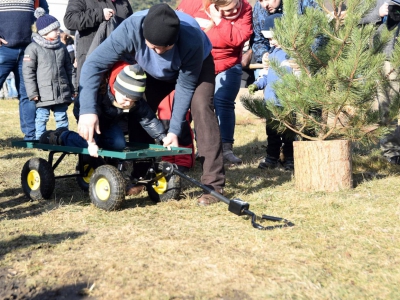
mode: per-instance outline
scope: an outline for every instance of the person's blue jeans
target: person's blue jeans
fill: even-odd
[[[5,46],[0,46],[0,86],[2,86],[11,71],[15,74],[15,84],[18,92],[19,104],[20,128],[24,135],[24,140],[35,140],[35,123],[36,109],[35,102],[29,100],[27,96],[23,78],[22,69],[22,65],[24,54],[25,47],[19,48],[9,48]]]
[[[15,82],[15,78],[13,77],[11,78],[7,78],[6,80],[8,92],[8,98],[16,98],[18,97],[18,93],[16,89]]]
[[[126,146],[126,142],[124,134],[122,130],[118,124],[112,124],[105,129],[101,127],[101,135],[95,134],[95,140],[99,148],[103,148],[109,150],[122,151]],[[79,134],[73,131],[65,131],[61,135],[62,144],[66,146],[85,148],[87,148],[88,144],[86,140],[82,138]]]
[[[222,142],[223,143],[234,143],[235,115],[235,100],[240,88],[241,83],[242,69],[241,63],[236,65],[227,70],[216,75],[216,80],[214,98],[214,105],[219,124]]]
[[[68,104],[58,104],[45,107],[38,107],[36,110],[36,117],[35,121],[36,131],[36,140],[39,140],[41,136],[46,130],[46,125],[49,120],[50,115],[50,111],[53,111],[56,124],[56,128],[60,128],[63,127],[68,128],[69,125],[68,120],[67,112],[68,108]]]

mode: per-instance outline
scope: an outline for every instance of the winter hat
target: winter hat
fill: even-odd
[[[152,44],[158,46],[169,46],[174,44],[177,40],[180,28],[180,21],[175,12],[169,5],[164,3],[160,3],[155,5],[150,8],[147,15],[144,19],[143,24],[143,32],[144,38]]]
[[[38,32],[41,36],[45,35],[55,29],[60,28],[60,24],[58,20],[54,17],[48,14],[46,14],[44,9],[40,7],[39,7],[34,11],[34,16],[37,18],[36,23],[36,27]]]
[[[281,18],[282,16],[282,14],[277,13],[275,14],[269,15],[265,20],[262,31],[261,31],[264,37],[268,39],[268,38],[272,38],[274,34],[273,32],[274,26],[274,22],[276,18]]]
[[[146,82],[146,75],[143,69],[137,64],[133,65],[127,65],[120,71],[116,77],[113,87],[114,90],[120,93],[130,99],[134,99],[143,97],[143,94],[145,90]]]

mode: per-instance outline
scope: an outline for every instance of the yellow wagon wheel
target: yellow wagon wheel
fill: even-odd
[[[45,160],[41,158],[32,158],[25,163],[22,170],[21,175],[21,184],[25,195],[29,198],[33,200],[49,199],[54,191],[55,185],[55,179],[54,172],[51,165]]]
[[[166,202],[170,200],[178,200],[180,195],[181,189],[181,179],[178,175],[172,174],[174,175],[169,175],[162,177],[147,187],[148,194],[151,200],[155,202]],[[159,176],[161,173],[156,175]]]
[[[122,175],[114,166],[108,165],[104,165],[97,168],[94,172],[90,180],[89,191],[89,195],[92,203],[97,207],[106,211],[115,210],[119,208],[122,202],[125,198],[125,188],[126,182]]]

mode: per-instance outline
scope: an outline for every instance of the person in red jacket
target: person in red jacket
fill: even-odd
[[[241,60],[243,46],[252,34],[252,6],[245,0],[203,0],[182,0],[177,9],[190,15],[195,18],[210,40],[213,46],[212,53],[215,64],[216,83],[214,97],[214,105],[216,114],[218,118],[223,146],[223,155],[225,163],[230,164],[241,164],[242,160],[233,154],[234,133],[235,125],[235,100],[240,88],[242,72]]]
[[[183,147],[187,148],[192,149],[192,154],[188,154],[171,156],[163,156],[162,159],[163,161],[167,161],[171,163],[176,164],[178,168],[181,172],[188,172],[194,165],[195,159],[194,138],[194,134],[190,124],[191,124],[191,115],[189,110],[186,115],[186,123],[182,125],[182,137],[178,137],[179,147]],[[175,91],[173,91],[163,99],[158,106],[158,117],[165,127],[168,132],[170,120],[172,115],[172,110]]]

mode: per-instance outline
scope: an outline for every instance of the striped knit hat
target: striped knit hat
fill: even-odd
[[[137,64],[133,65],[128,65],[123,68],[119,73],[116,78],[113,88],[120,93],[130,99],[142,98],[145,90],[146,82],[146,75],[143,69]]]
[[[40,7],[39,7],[35,10],[34,15],[37,19],[36,22],[36,26],[38,33],[42,36],[47,34],[53,30],[59,28],[60,28],[60,24],[58,20],[54,17],[48,14],[46,14],[44,9]]]

